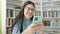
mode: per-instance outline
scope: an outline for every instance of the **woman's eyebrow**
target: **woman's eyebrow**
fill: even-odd
[[[34,8],[26,7],[27,9],[36,10]]]

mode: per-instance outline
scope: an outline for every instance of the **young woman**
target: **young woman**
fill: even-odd
[[[35,6],[33,2],[29,1],[25,2],[22,8],[21,9],[21,10],[14,20],[14,23],[12,27],[12,34],[38,34],[36,33],[41,34],[42,34],[43,30],[43,24],[42,24],[39,26],[35,24],[32,24],[32,20],[34,16],[33,13],[35,9]]]

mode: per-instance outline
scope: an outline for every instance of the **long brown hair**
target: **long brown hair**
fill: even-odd
[[[22,28],[23,24],[24,14],[24,10],[25,6],[29,5],[27,4],[32,4],[34,7],[35,9],[35,6],[33,2],[29,1],[25,2],[19,13],[14,20],[14,25],[13,23],[12,29],[12,31],[15,24],[16,24],[18,20],[21,20],[20,25],[20,32],[24,31],[23,30],[23,26]],[[31,17],[31,21],[33,18],[34,17]]]

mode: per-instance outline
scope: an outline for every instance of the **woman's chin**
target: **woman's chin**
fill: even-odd
[[[27,19],[30,19],[32,17],[27,17]]]
[[[29,19],[33,16],[29,15],[31,16],[27,16],[27,19]]]
[[[26,18],[29,19],[30,19],[30,17]]]

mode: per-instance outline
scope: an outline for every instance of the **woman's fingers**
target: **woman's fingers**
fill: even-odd
[[[43,23],[42,25],[41,23],[39,26],[38,24],[37,32],[39,33],[43,33],[44,27]]]
[[[37,26],[36,24],[31,24],[30,27],[33,28]]]
[[[29,29],[33,31],[43,32],[44,26],[43,24],[38,25],[36,24],[31,24],[28,26],[28,30]]]
[[[42,22],[39,27],[39,29],[42,29],[40,30],[44,29],[44,26]]]
[[[35,32],[37,30],[34,28],[38,26],[35,24],[30,24],[27,29],[29,29]]]

